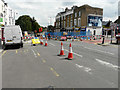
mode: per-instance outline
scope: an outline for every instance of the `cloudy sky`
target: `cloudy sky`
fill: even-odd
[[[5,0],[6,4],[7,2],[9,6],[14,10],[18,12],[17,18],[22,15],[30,15],[32,17],[34,16],[37,21],[42,26],[46,26],[50,24],[54,25],[55,17],[58,12],[63,11],[63,7],[65,9],[66,7],[70,8],[74,5],[80,6],[86,4],[90,5],[90,6],[103,8],[103,20],[110,20],[115,21],[117,19],[118,13],[118,1],[120,0],[58,0],[60,1],[56,0]]]

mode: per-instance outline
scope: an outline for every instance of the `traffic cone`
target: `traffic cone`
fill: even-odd
[[[92,37],[90,35],[90,41]]]
[[[60,56],[65,55],[64,52],[63,43],[61,41],[61,45]]]
[[[82,37],[80,40],[81,41],[83,41]]]
[[[47,37],[46,40],[45,46],[49,45],[47,43]]]
[[[41,41],[41,45],[43,45],[43,38]]]
[[[100,38],[101,40],[101,35]]]
[[[71,43],[70,42],[69,50],[68,59],[72,60],[73,59],[73,55]]]

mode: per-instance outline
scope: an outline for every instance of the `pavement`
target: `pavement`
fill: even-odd
[[[118,48],[118,46],[120,45],[116,44],[116,40],[117,39],[113,38],[112,43],[111,45],[111,38],[109,37],[107,38],[106,36],[104,43],[103,45],[102,42],[103,39],[91,40],[83,40],[83,42],[91,44],[99,45],[104,46],[110,46]],[[77,41],[77,40],[76,39],[76,41]]]
[[[2,76],[3,74],[2,81],[2,87],[5,88],[46,88],[50,87],[59,88],[118,88],[118,74],[119,70],[118,61],[118,48],[113,47],[109,46],[106,47],[88,43],[84,42],[85,41],[80,42],[64,41],[63,44],[65,56],[57,56],[59,55],[61,46],[60,45],[61,41],[56,41],[50,40],[47,47],[40,45],[35,46],[31,46],[31,42],[24,43],[24,47],[19,49],[15,48],[10,49],[3,51],[1,55],[2,59]],[[69,44],[72,43],[73,55],[73,60],[68,60],[66,59],[68,55],[69,49]]]

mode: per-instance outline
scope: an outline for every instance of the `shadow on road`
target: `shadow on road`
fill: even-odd
[[[114,45],[120,45],[120,42],[119,44],[117,43],[111,43]]]
[[[15,50],[21,48],[18,46],[7,46],[5,50]]]

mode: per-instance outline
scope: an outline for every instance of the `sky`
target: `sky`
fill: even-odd
[[[60,1],[56,0],[5,0],[6,4],[7,2],[9,6],[18,13],[16,16],[16,20],[19,16],[26,15],[30,15],[31,17],[35,17],[35,18],[40,25],[43,26],[54,25],[55,20],[55,16],[60,12],[67,7],[70,9],[73,5],[81,6],[85,4],[87,4],[93,7],[103,8],[103,20],[105,21],[112,20],[110,21],[115,21],[117,19],[118,15],[118,1],[120,0],[58,0]]]

